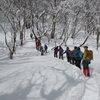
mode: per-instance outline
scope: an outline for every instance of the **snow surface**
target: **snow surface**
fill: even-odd
[[[79,69],[75,66],[68,63],[65,56],[64,54],[65,59],[63,60],[56,58],[53,57],[53,50],[51,50],[52,46],[51,47],[52,42],[49,46],[48,54],[44,54],[44,56],[41,56],[40,52],[35,49],[35,45],[34,40],[31,40],[28,36],[23,47],[17,47],[17,50],[13,60],[8,59],[8,52],[6,47],[2,39],[3,35],[1,33],[0,37],[1,41],[0,42],[0,100],[100,100],[100,71],[99,62],[100,54],[100,50],[97,51],[94,46],[96,42],[92,40],[96,37],[90,37],[89,41],[87,41],[86,45],[91,45],[88,47],[93,50],[94,54],[94,60],[90,63],[91,77],[89,78],[85,77],[82,72],[83,71]],[[73,49],[72,41],[73,40],[69,39],[68,44],[71,49]],[[78,45],[80,41],[81,42],[83,38],[81,40],[78,36],[75,43],[75,45]],[[83,50],[83,48],[80,49]]]

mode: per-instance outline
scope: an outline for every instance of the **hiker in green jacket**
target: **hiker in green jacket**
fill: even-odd
[[[84,46],[84,52],[82,60],[83,68],[83,72],[85,76],[90,77],[90,69],[89,68],[90,60],[88,56],[88,46]]]
[[[30,36],[32,40],[33,38],[33,33],[30,33]]]

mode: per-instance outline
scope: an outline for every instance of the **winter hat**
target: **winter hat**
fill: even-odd
[[[88,46],[84,46],[84,48],[88,48]]]
[[[65,48],[68,50],[69,48],[70,47]]]
[[[75,46],[74,49],[77,49],[77,46]]]
[[[80,50],[80,47],[78,47],[77,50]]]

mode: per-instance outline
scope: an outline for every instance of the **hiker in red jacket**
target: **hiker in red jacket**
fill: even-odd
[[[39,43],[37,39],[35,42],[36,45],[36,49],[39,50]]]
[[[36,49],[40,51],[41,43],[41,41],[37,38],[35,38]]]

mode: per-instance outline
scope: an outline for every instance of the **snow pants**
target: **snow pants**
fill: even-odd
[[[75,64],[80,70],[81,68],[81,58],[80,60],[76,59]]]
[[[73,66],[76,62],[76,61],[75,57],[70,57],[70,61],[72,65],[73,63]]]
[[[85,76],[90,76],[90,71],[89,67],[90,61],[88,60],[84,60],[83,67],[83,72]]]
[[[63,54],[59,54],[59,60],[61,58],[63,61]]]
[[[71,59],[70,56],[67,56],[67,60],[70,64],[71,63]]]
[[[54,57],[57,57],[57,53],[58,52],[54,51]]]

